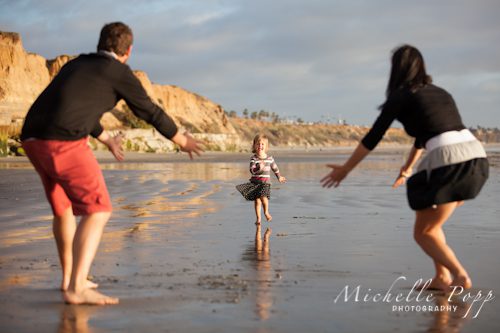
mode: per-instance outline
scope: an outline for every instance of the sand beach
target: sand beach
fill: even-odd
[[[433,277],[433,265],[412,239],[414,213],[408,208],[404,188],[392,189],[391,184],[405,158],[406,149],[396,148],[377,149],[338,189],[322,189],[319,181],[327,172],[326,163],[343,161],[353,148],[318,151],[272,151],[287,182],[283,184],[273,181],[270,210],[274,220],[256,229],[252,204],[241,197],[234,186],[247,180],[249,154],[208,153],[192,162],[182,154],[127,154],[125,163],[115,163],[109,153],[98,153],[114,206],[114,212],[107,226],[90,276],[104,293],[121,298],[119,306],[65,306],[59,289],[60,269],[51,229],[51,213],[38,177],[24,157],[0,159],[0,332],[349,332],[495,332],[499,331],[500,232],[499,215],[500,149],[488,146],[491,164],[490,178],[479,197],[461,207],[445,226],[448,240],[471,275],[474,285],[471,290],[453,296],[420,294],[412,289],[416,281]]]

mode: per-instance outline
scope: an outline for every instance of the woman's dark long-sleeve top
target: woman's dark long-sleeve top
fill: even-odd
[[[135,76],[129,66],[120,62],[111,56],[101,53],[94,53],[81,55],[63,66],[58,74],[36,100],[29,110],[22,130],[21,139],[35,138],[50,140],[77,140],[90,135],[97,137],[101,134],[103,130],[99,122],[102,115],[113,108],[119,100],[124,99],[135,115],[151,124],[166,138],[171,139],[177,132],[177,127],[173,120],[158,106],[150,99],[139,80]]]
[[[387,130],[395,119],[402,123],[406,132],[415,139],[414,147],[419,148],[423,148],[429,139],[444,132],[465,129],[455,103],[451,95],[443,89],[434,85],[430,84],[420,88],[413,92],[408,89],[400,89],[391,94],[382,107],[382,111],[371,129],[362,140],[362,144],[369,150],[373,150],[380,141]]]

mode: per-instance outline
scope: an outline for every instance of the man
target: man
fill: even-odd
[[[164,136],[180,146],[192,159],[192,153],[199,155],[202,151],[200,143],[187,134],[180,133],[172,119],[159,107],[151,101],[141,84],[126,64],[132,49],[133,36],[130,27],[120,22],[106,24],[102,29],[96,53],[82,55],[67,63],[32,105],[26,117],[21,136],[26,153],[41,178],[46,194],[54,214],[53,230],[61,263],[63,277],[61,287],[66,302],[72,304],[118,304],[118,299],[101,294],[94,289],[98,286],[87,279],[104,227],[109,219],[112,209],[111,203],[101,170],[87,143],[89,133],[108,147],[117,160],[123,160],[120,136],[111,137],[104,131],[99,122],[102,115],[113,108],[120,99],[124,99],[135,115],[150,123]],[[75,215],[81,216],[81,222],[76,226]]]

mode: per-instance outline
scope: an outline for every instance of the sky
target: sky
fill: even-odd
[[[133,69],[145,71],[154,83],[175,85],[209,98],[227,111],[236,110],[241,116],[242,110],[275,112],[282,117],[297,117],[307,121],[336,121],[340,118],[351,124],[371,126],[378,113],[377,106],[384,101],[392,50],[402,44],[413,44],[423,53],[428,71],[435,83],[450,92],[454,97],[466,126],[500,127],[500,0],[424,0],[416,1],[394,0],[246,0],[172,0],[168,1],[96,0],[77,1],[55,0],[0,0],[0,30],[20,33],[25,49],[49,59],[62,54],[76,55],[95,51],[100,30],[105,23],[121,21],[129,25],[134,32],[134,48],[129,64]]]

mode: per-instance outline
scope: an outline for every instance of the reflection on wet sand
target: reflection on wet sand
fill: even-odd
[[[74,332],[75,333],[89,333],[94,331],[90,328],[88,323],[92,315],[100,308],[95,306],[79,305],[65,305],[62,309],[60,315],[60,321],[59,326],[57,332],[60,333]]]
[[[134,241],[143,242],[152,241],[168,228],[168,235],[172,237],[192,226],[196,218],[202,215],[215,212],[220,206],[209,198],[220,190],[220,184],[203,184],[201,187],[199,182],[189,182],[178,184],[169,189],[167,179],[156,176],[158,181],[155,185],[149,186],[151,189],[148,196],[132,203],[127,203],[125,198],[117,200],[118,204],[112,218],[117,221],[118,230],[111,227],[106,230],[103,236],[105,240],[105,251],[110,252],[121,251],[127,242],[128,237],[134,236]],[[142,176],[137,179],[130,179],[126,186],[120,185],[129,196],[134,196],[134,191],[141,191],[146,186],[143,182],[152,180]],[[118,220],[127,220],[126,228],[123,228],[124,224]]]
[[[249,177],[245,158],[244,164],[236,163],[219,163],[215,162],[211,163],[129,163],[121,163],[101,164],[102,170],[129,170],[156,171],[156,177],[152,178],[150,173],[148,173],[148,180],[160,178],[164,181],[191,181],[195,180],[200,181],[227,180],[240,178],[244,179]]]
[[[456,312],[450,311],[439,311],[433,312],[433,318],[426,332],[433,333],[459,333],[462,329],[464,324],[470,316],[464,318],[468,308],[468,304],[460,300],[453,300],[452,302],[448,301],[448,296],[441,295],[434,298],[435,306],[441,309],[446,309],[450,307],[456,306],[457,308]]]
[[[270,244],[271,228],[267,228],[262,239],[261,230],[261,225],[256,225],[255,241],[254,245],[245,252],[244,259],[249,260],[254,265],[256,276],[255,313],[260,320],[267,320],[270,316],[271,310],[273,303],[273,297],[271,289],[272,278],[270,254]]]

